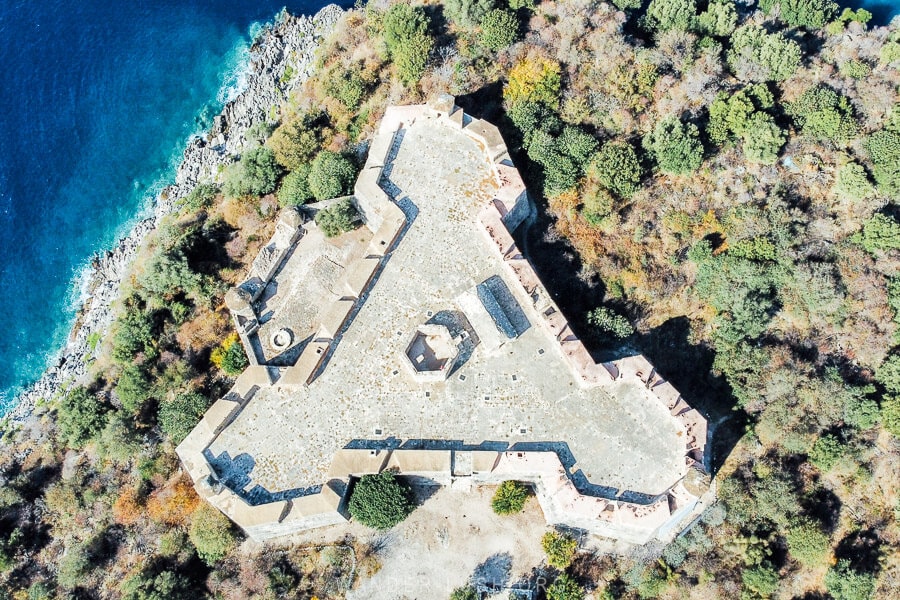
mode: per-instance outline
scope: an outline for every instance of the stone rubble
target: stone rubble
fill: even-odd
[[[246,87],[239,96],[226,105],[205,136],[191,140],[184,152],[183,159],[176,172],[175,183],[162,191],[156,201],[153,215],[137,223],[128,235],[119,241],[115,248],[95,257],[86,284],[87,293],[72,331],[56,362],[45,371],[41,378],[18,396],[17,404],[8,415],[12,423],[22,423],[28,419],[40,399],[49,400],[71,382],[84,383],[92,353],[89,342],[92,334],[99,334],[102,339],[108,334],[115,315],[114,303],[119,296],[121,282],[128,276],[130,266],[147,235],[156,228],[162,218],[174,210],[179,200],[187,196],[198,183],[216,179],[221,168],[239,157],[247,142],[246,134],[250,128],[269,119],[272,108],[278,106],[311,75],[315,67],[314,55],[321,42],[332,30],[344,11],[334,4],[322,8],[315,16],[294,16],[284,12],[275,24],[268,27],[253,44]],[[290,77],[284,77],[287,68],[292,69]]]

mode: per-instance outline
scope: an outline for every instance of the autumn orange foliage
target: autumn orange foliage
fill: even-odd
[[[147,503],[147,513],[152,520],[169,525],[179,525],[185,523],[190,515],[199,504],[200,500],[188,479],[182,475],[162,488],[152,493]]]

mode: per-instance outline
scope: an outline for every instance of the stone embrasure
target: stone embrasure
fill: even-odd
[[[215,405],[177,450],[201,494],[258,540],[345,521],[346,484],[354,477],[395,468],[401,475],[446,485],[496,484],[511,478],[532,483],[548,521],[636,543],[671,536],[710,499],[705,468],[706,422],[641,355],[597,365],[576,336],[510,235],[532,210],[520,177],[495,126],[464,114],[448,95],[430,104],[388,108],[355,189],[354,201],[367,227],[327,241],[311,219],[282,216],[271,245],[280,251],[228,296],[233,316],[252,363],[229,394]],[[273,348],[270,332],[289,331],[293,346]]]

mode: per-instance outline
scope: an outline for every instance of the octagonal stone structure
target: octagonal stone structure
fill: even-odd
[[[418,327],[405,350],[406,363],[410,368],[415,378],[422,381],[440,381],[446,379],[452,371],[459,354],[458,346],[446,326],[437,324],[423,324]]]

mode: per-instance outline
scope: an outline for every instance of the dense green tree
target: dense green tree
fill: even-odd
[[[637,154],[630,143],[623,141],[612,141],[605,144],[600,151],[594,158],[588,168],[608,190],[628,199],[638,190],[640,182],[643,176],[643,171]]]
[[[207,398],[196,392],[185,392],[178,395],[173,399],[161,401],[159,409],[158,421],[161,428],[171,439],[175,445],[180,443],[190,432],[204,414],[209,404]]]
[[[477,590],[472,585],[466,585],[466,586],[455,588],[451,594],[449,600],[480,600]]]
[[[552,566],[562,570],[567,568],[573,561],[577,547],[577,540],[566,534],[555,531],[549,531],[541,538],[541,545],[548,558],[548,563]]]
[[[392,471],[385,470],[378,474],[364,475],[354,486],[349,503],[349,512],[354,519],[369,527],[381,530],[389,529],[404,520],[414,509],[411,491],[407,485],[396,478]]]
[[[751,162],[765,164],[772,164],[776,162],[779,154],[787,139],[785,133],[768,113],[758,112],[753,114],[741,135],[742,147],[745,157]]]
[[[896,395],[900,395],[900,355],[896,354],[890,354],[877,369],[875,377],[877,382],[881,384],[890,394]]]
[[[223,558],[235,547],[237,540],[231,521],[218,510],[203,501],[191,516],[190,526],[188,531],[189,539],[196,549],[199,557],[207,564],[211,566]]]
[[[316,200],[325,200],[345,195],[351,193],[356,174],[356,168],[350,160],[340,154],[328,151],[321,151],[311,163],[308,179],[309,189]]]
[[[495,9],[487,13],[481,21],[481,42],[488,48],[494,50],[500,50],[509,46],[516,41],[519,35],[519,22],[515,13],[509,10]]]
[[[821,85],[807,89],[798,100],[787,105],[787,111],[804,135],[822,141],[830,141],[837,144],[843,145],[855,138],[858,133],[858,127],[854,116],[853,109],[848,99],[829,88]]]
[[[742,573],[742,580],[745,590],[749,590],[754,595],[749,597],[762,598],[770,598],[778,588],[779,578],[777,571],[769,565],[761,565],[751,568],[745,569]],[[742,594],[742,598],[748,597]]]
[[[355,226],[358,215],[350,200],[344,200],[317,212],[315,216],[315,221],[317,225],[327,237],[333,237],[352,230]]]
[[[659,121],[652,132],[643,138],[644,147],[653,155],[662,171],[674,174],[687,174],[696,170],[702,162],[703,156],[703,147],[699,137],[699,131],[693,123],[684,123],[674,116],[670,116]]]
[[[508,480],[500,484],[494,494],[491,504],[493,510],[496,514],[503,515],[507,515],[521,512],[528,498],[528,490],[525,485],[518,481]]]
[[[582,202],[581,215],[588,223],[596,227],[602,227],[606,225],[615,208],[615,199],[610,193],[597,182],[589,179],[585,184],[582,194]]]
[[[761,25],[747,24],[735,30],[731,38],[731,46],[726,55],[728,65],[737,77],[742,79],[757,81],[781,81],[791,76],[799,66],[802,54],[799,45],[778,32],[768,33]]]
[[[62,587],[68,590],[71,590],[83,584],[85,577],[92,568],[92,558],[87,541],[69,545],[58,564],[57,583]]]
[[[210,206],[218,194],[219,190],[218,187],[212,184],[197,184],[191,192],[180,201],[179,205],[181,209],[195,212]]]
[[[495,8],[496,4],[494,0],[446,0],[443,4],[445,14],[453,23],[462,28],[473,28],[479,24],[491,10]]]
[[[873,597],[875,586],[875,578],[871,574],[857,572],[846,559],[842,559],[828,571],[825,577],[825,585],[828,592],[835,600],[868,600]]]
[[[108,406],[84,387],[78,386],[71,389],[60,399],[57,410],[57,422],[60,440],[70,448],[81,448],[95,438],[102,430],[106,424],[108,417]]]
[[[244,347],[241,343],[234,343],[229,345],[223,354],[221,364],[222,370],[227,374],[233,376],[238,375],[246,369],[249,363]]]
[[[624,11],[632,10],[640,8],[642,4],[642,0],[612,0],[612,2],[619,10]]]
[[[900,438],[900,396],[890,396],[882,399],[881,410],[881,420],[885,429],[898,438]]]
[[[664,32],[672,30],[687,31],[692,28],[697,12],[696,0],[651,0],[647,8],[645,19],[645,27],[657,32]]]
[[[796,27],[804,27],[808,29],[817,29],[821,28],[838,13],[838,4],[832,0],[762,0],[761,7],[767,11],[775,6],[779,7],[780,18],[790,25]]]
[[[828,560],[831,548],[829,536],[823,531],[821,525],[809,519],[800,520],[789,528],[785,535],[790,554],[804,565],[810,568],[815,568],[825,564]]]
[[[152,356],[156,354],[154,328],[154,317],[152,313],[139,307],[136,298],[133,297],[125,300],[125,308],[116,321],[115,331],[113,338],[112,354],[114,359],[121,364],[127,364],[133,362],[137,354],[141,352]]]
[[[892,217],[881,213],[877,213],[864,224],[862,231],[853,236],[853,241],[861,245],[868,253],[875,254],[880,251],[886,251],[900,249],[900,224]]]
[[[833,190],[839,196],[853,200],[861,200],[875,194],[875,188],[869,179],[868,175],[863,166],[858,163],[851,161],[844,165],[838,170]]]
[[[308,164],[304,164],[287,174],[283,179],[277,193],[279,204],[284,207],[301,205],[314,198],[309,186],[309,174],[311,169]]]
[[[817,439],[809,453],[809,458],[812,463],[822,471],[830,471],[844,455],[845,447],[843,443],[835,437],[829,434],[825,434]]]
[[[192,600],[199,596],[191,590],[189,580],[182,575],[171,571],[164,571],[156,574],[148,569],[126,579],[121,585],[122,600]]]
[[[124,365],[115,387],[115,392],[125,411],[131,414],[137,413],[150,398],[152,391],[152,382],[143,365],[132,363]]]
[[[563,573],[556,578],[546,590],[547,600],[583,600],[586,596],[585,590],[570,575]]]
[[[893,199],[900,199],[900,132],[885,129],[876,132],[869,136],[864,145],[867,152],[873,164],[873,174],[880,192]],[[894,112],[900,112],[895,107]]]
[[[737,25],[738,17],[733,0],[711,0],[708,5],[707,10],[700,14],[697,18],[695,24],[697,29],[702,33],[713,36],[722,37],[728,36],[733,33]]]
[[[266,147],[259,147],[246,152],[237,163],[230,165],[226,172],[223,190],[227,196],[234,198],[252,195],[261,196],[274,191],[282,169],[276,161],[273,151]]]
[[[281,166],[290,171],[297,171],[307,165],[326,143],[327,133],[327,118],[323,113],[310,112],[301,114],[282,123],[271,135],[266,144],[273,152],[276,160]]]
[[[434,41],[429,32],[430,20],[422,7],[401,3],[392,5],[385,14],[383,22],[385,44],[389,54],[397,66],[400,78],[403,83],[407,84],[417,81],[423,72]]]

